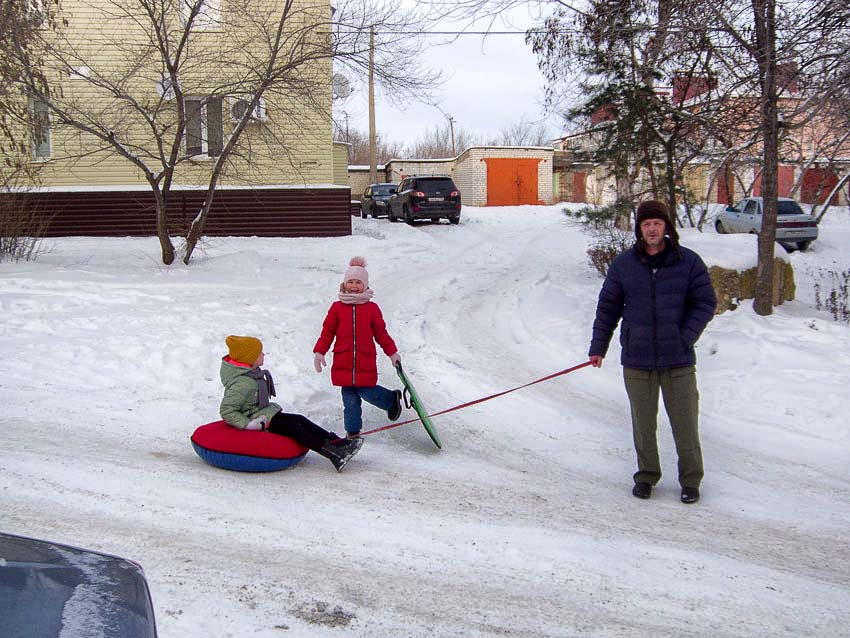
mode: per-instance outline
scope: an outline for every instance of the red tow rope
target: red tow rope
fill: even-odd
[[[572,372],[590,365],[593,363],[589,360],[580,364],[513,388],[471,401],[428,415],[427,418],[431,418],[472,406],[510,393]],[[360,432],[358,436],[363,436],[380,432],[415,422],[420,421],[419,417],[395,423],[369,430]]]

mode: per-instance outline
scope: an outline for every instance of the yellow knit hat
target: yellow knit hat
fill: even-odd
[[[248,336],[237,336],[231,335],[225,338],[230,358],[238,362],[251,365],[257,360],[262,352],[263,347],[262,343],[259,339]]]

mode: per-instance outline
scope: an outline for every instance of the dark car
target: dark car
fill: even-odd
[[[382,217],[388,215],[388,202],[391,196],[396,193],[397,184],[391,183],[376,183],[366,187],[361,199],[361,217],[366,218],[370,215],[374,218]]]
[[[413,176],[405,178],[399,185],[396,194],[390,198],[389,220],[393,222],[402,219],[410,224],[416,219],[428,219],[436,223],[442,218],[448,219],[452,224],[458,224],[460,220],[461,208],[461,195],[451,177],[443,175],[434,175],[430,176]]]
[[[0,637],[55,638],[70,636],[108,638],[157,638],[152,602],[142,568],[138,564],[122,558],[47,541],[0,533]]]

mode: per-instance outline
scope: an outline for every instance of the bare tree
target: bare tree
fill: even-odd
[[[0,0],[0,259],[29,260],[36,256],[49,220],[32,209],[28,195],[31,187],[39,185],[39,177],[42,164],[33,160],[33,149],[43,142],[46,131],[42,113],[33,111],[31,105],[15,82],[25,71],[21,63],[21,53],[28,52],[39,31],[56,29],[54,5],[46,3],[42,6],[17,0]],[[47,79],[41,69],[35,68],[32,73],[32,81],[44,91],[48,90]]]
[[[461,127],[448,123],[444,125],[428,129],[407,148],[407,154],[413,157],[425,159],[435,159],[452,158],[456,156],[458,152],[481,143],[479,138]]]
[[[344,0],[333,4],[333,43],[334,65],[343,73],[359,78],[365,83],[370,73],[370,33],[374,28],[374,61],[371,67],[377,88],[386,102],[403,106],[412,101],[435,105],[434,91],[443,81],[442,73],[432,69],[423,61],[424,35],[434,18],[421,9],[419,3],[401,5],[383,0]]]
[[[369,137],[368,133],[355,129],[343,129],[335,127],[334,140],[350,144],[349,163],[357,165],[369,165]],[[386,141],[382,136],[378,135],[377,144],[377,154],[376,161],[380,164],[384,164],[391,159],[403,157],[404,153],[404,144],[390,140]]]
[[[33,138],[45,134],[41,127],[42,121],[33,113],[26,93],[22,94],[22,88],[16,81],[25,73],[31,74],[31,83],[44,93],[48,92],[48,81],[42,68],[32,63],[31,51],[34,42],[38,40],[40,32],[53,30],[56,26],[54,5],[46,3],[41,9],[36,5],[18,0],[0,0],[0,150],[7,169],[28,170],[25,164],[31,164],[30,146],[35,142]]]
[[[850,24],[850,11],[845,3],[832,0],[820,3],[795,3],[772,0],[752,0],[748,2],[731,0],[705,4],[713,28],[713,33],[705,32],[717,43],[713,49],[727,85],[758,98],[759,106],[759,142],[761,146],[761,188],[764,199],[763,221],[758,244],[758,267],[754,309],[760,315],[772,314],[773,269],[777,208],[779,148],[779,96],[790,87],[781,74],[790,70],[801,97],[789,103],[789,112],[783,114],[783,127],[800,126],[824,114],[826,106],[838,97],[847,95],[850,55],[846,42],[846,31]]]
[[[548,147],[552,145],[553,135],[545,122],[536,122],[522,117],[521,119],[503,128],[497,136],[492,137],[485,141],[485,145]]]
[[[547,95],[552,106],[578,101],[579,108],[572,107],[572,116],[608,112],[609,123],[599,128],[617,176],[631,188],[645,175],[651,192],[664,191],[673,206],[682,171],[690,160],[721,156],[725,166],[758,160],[765,211],[758,251],[759,274],[754,308],[759,315],[772,313],[772,270],[776,225],[779,147],[779,100],[790,91],[788,76],[797,83],[799,94],[789,111],[783,113],[783,128],[802,125],[818,116],[825,104],[847,94],[850,58],[846,35],[850,24],[850,9],[843,0],[793,2],[789,0],[529,0],[431,0],[431,4],[452,18],[464,17],[472,22],[495,21],[501,12],[521,5],[540,10],[540,25],[527,34],[550,84]],[[678,104],[660,98],[659,79],[672,78],[683,68],[691,78],[706,77],[710,83],[710,100],[698,106],[686,98]],[[708,141],[714,146],[708,154],[699,146]],[[655,166],[663,167],[664,175],[656,175]]]
[[[702,47],[703,36],[690,26],[700,21],[693,0],[588,0],[579,6],[552,3],[553,13],[528,33],[527,39],[538,56],[539,65],[548,81],[547,101],[551,109],[564,111],[567,123],[592,131],[594,142],[590,158],[606,169],[616,182],[618,205],[613,209],[626,216],[617,223],[626,224],[633,201],[649,196],[667,201],[672,211],[691,199],[684,178],[688,164],[701,155],[710,139],[711,119],[705,115],[721,106],[710,72],[710,51]],[[687,217],[695,224],[686,205]]]
[[[217,185],[225,178],[232,183],[254,184],[275,163],[289,163],[293,174],[307,176],[300,164],[308,141],[302,135],[330,120],[331,99],[329,78],[332,60],[363,70],[369,49],[362,32],[372,25],[390,24],[396,34],[407,13],[369,0],[341,0],[332,18],[330,5],[302,0],[137,0],[63,0],[76,11],[57,12],[65,27],[55,32],[43,31],[30,48],[16,42],[16,61],[24,73],[14,81],[18,91],[43,104],[49,114],[55,147],[54,161],[64,164],[124,161],[149,185],[156,202],[156,226],[164,263],[172,264],[176,253],[169,233],[167,212],[176,183],[206,184],[205,202],[188,228],[182,260],[188,264],[213,202]],[[397,82],[400,95],[433,77],[408,73],[417,38],[395,35],[380,44],[384,62],[375,69],[382,80]],[[65,84],[62,90],[47,91],[37,77],[39,68],[50,78]],[[94,16],[98,22],[98,33],[88,32]]]
[[[775,0],[751,0],[755,26],[755,56],[758,66],[758,74],[761,91],[761,116],[764,165],[762,178],[763,218],[758,243],[758,264],[754,308],[757,314],[768,315],[773,313],[773,263],[778,205],[778,119],[776,29],[776,9]]]
[[[784,162],[797,164],[798,170],[797,178],[789,193],[790,197],[799,197],[801,190],[811,171],[815,169],[819,170],[820,176],[813,198],[814,205],[812,211],[820,222],[839,191],[850,175],[850,167],[846,159],[850,146],[850,100],[838,98],[824,105],[818,118],[798,126],[793,121],[786,123],[783,112],[780,133],[782,158]],[[831,185],[827,179],[831,175],[835,176],[837,182]],[[817,212],[817,203],[823,200],[824,206]]]

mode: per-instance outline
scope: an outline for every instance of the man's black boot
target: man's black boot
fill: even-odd
[[[699,488],[693,487],[684,487],[683,485],[681,492],[681,500],[683,503],[690,504],[696,503],[699,500],[700,496]]]
[[[633,496],[642,499],[649,499],[651,495],[652,489],[652,485],[648,483],[644,482],[635,482],[632,492]]]

